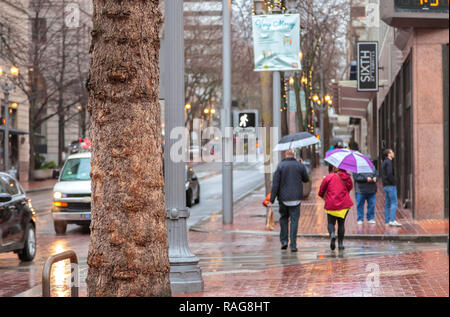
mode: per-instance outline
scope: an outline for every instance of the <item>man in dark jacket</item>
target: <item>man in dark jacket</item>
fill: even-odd
[[[289,232],[289,218],[290,220],[290,245],[291,251],[295,252],[297,251],[296,242],[298,227],[298,223],[300,215],[300,203],[303,198],[303,186],[302,182],[306,183],[310,180],[305,166],[300,162],[295,159],[293,150],[288,150],[285,154],[285,158],[278,166],[273,178],[271,196],[271,201],[272,205],[277,197],[278,199],[280,208],[279,211],[281,216],[280,221],[280,239],[282,246],[282,250],[287,249]]]
[[[385,193],[385,224],[393,226],[402,226],[395,219],[397,208],[397,195],[396,180],[392,161],[395,157],[395,154],[392,149],[387,149],[384,153],[386,158],[382,164],[382,180]]]
[[[357,207],[357,223],[362,224],[364,220],[364,209],[365,203],[367,200],[367,212],[366,217],[369,224],[375,224],[375,207],[377,186],[377,182],[378,174],[374,167],[373,173],[353,173],[353,177],[355,185],[355,192]]]

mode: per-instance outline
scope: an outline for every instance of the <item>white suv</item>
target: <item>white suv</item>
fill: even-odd
[[[75,224],[89,227],[91,218],[91,180],[90,176],[91,164],[91,152],[87,152],[70,155],[64,165],[59,174],[54,176],[59,178],[53,189],[53,202],[52,213],[55,231],[58,234],[63,234],[66,232],[67,224]]]

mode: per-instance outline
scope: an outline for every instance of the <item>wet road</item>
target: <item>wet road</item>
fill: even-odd
[[[189,296],[448,296],[448,258],[446,254],[446,243],[430,243],[420,244],[403,242],[369,241],[348,240],[344,252],[333,252],[329,250],[329,241],[325,239],[298,238],[299,252],[281,251],[277,232],[234,232],[213,229],[205,232],[189,232],[189,247],[199,259],[206,291]],[[21,263],[14,253],[0,254],[0,296],[40,296],[43,263],[49,256],[70,249],[76,251],[80,264],[80,296],[86,296],[85,280],[87,273],[86,261],[90,234],[77,225],[69,225],[65,236],[55,236],[50,210],[51,191],[29,194],[38,213],[37,222],[37,257],[32,263]],[[201,186],[201,203],[191,209],[192,224],[220,208],[221,202],[219,193],[221,188],[220,164],[196,167]],[[234,169],[235,199],[263,183],[263,175],[258,164],[240,163]],[[61,261],[54,266],[52,277],[52,296],[69,296],[70,265]],[[369,269],[378,266],[383,287],[367,287],[366,282]]]
[[[15,253],[0,253],[0,296],[14,296],[40,284],[42,279],[41,273],[45,260],[51,255],[72,249],[77,253],[80,263],[86,263],[89,240],[89,232],[77,225],[68,225],[66,236],[57,236],[54,231],[52,217],[50,211],[52,203],[52,190],[38,192],[33,192],[28,194],[37,213],[37,253],[35,259],[32,263],[20,263]],[[191,207],[191,216],[188,220],[188,228],[212,213],[220,210],[221,202],[221,175],[221,165],[216,163],[198,165],[193,167],[198,174],[201,190],[201,197],[200,204]],[[263,184],[264,176],[260,169],[262,163],[236,163],[234,171],[234,199],[239,198]],[[67,265],[63,263],[55,265],[55,273],[53,279],[54,284],[61,284],[67,271]],[[60,290],[56,287],[54,296],[67,296],[68,289]],[[86,273],[85,267],[81,267],[80,273],[83,277]]]

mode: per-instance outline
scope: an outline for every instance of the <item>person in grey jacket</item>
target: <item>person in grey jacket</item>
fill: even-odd
[[[297,251],[296,241],[298,229],[298,223],[300,215],[300,204],[303,199],[303,183],[306,183],[310,180],[305,166],[294,158],[294,153],[291,149],[285,152],[285,158],[278,166],[273,177],[270,201],[272,205],[277,197],[279,202],[280,222],[280,239],[282,246],[282,250],[287,249],[289,232],[289,218],[290,220],[290,246],[292,253]]]
[[[367,200],[367,212],[366,216],[368,224],[375,224],[375,205],[376,199],[377,185],[378,173],[374,167],[373,173],[353,173],[353,177],[355,185],[355,192],[357,208],[357,224],[363,224],[364,218],[364,207]]]

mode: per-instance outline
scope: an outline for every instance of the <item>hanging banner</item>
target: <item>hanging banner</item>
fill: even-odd
[[[358,65],[357,80],[358,85],[357,90],[363,92],[379,92],[379,77],[378,54],[378,42],[358,42],[357,45]]]
[[[255,71],[292,71],[301,70],[300,47],[300,14],[285,14],[283,15],[252,15],[253,31],[254,53]]]

